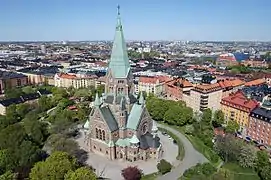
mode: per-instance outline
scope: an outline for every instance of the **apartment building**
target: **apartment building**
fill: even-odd
[[[189,94],[191,89],[193,88],[193,84],[186,80],[187,79],[181,78],[177,78],[172,80],[171,80],[164,83],[165,89],[164,87],[165,93],[165,97],[170,100],[183,100],[183,94]]]
[[[75,74],[61,73],[57,73],[54,78],[55,82],[55,86],[58,87],[62,87],[67,88],[72,87],[76,89],[81,88],[86,88],[92,86],[96,87],[97,86],[98,78],[96,75],[79,75]]]
[[[192,89],[191,90],[189,94],[183,94],[183,99],[186,103],[187,106],[192,108],[194,112],[195,111],[203,111],[208,108],[212,110],[213,111],[220,109],[220,101],[222,97],[222,90],[223,90],[219,84],[217,83],[213,84],[201,84],[197,85]]]
[[[13,88],[27,85],[28,83],[28,79],[25,75],[13,72],[5,71],[0,71],[0,94],[4,93],[4,90],[8,88]]]
[[[140,76],[137,84],[135,84],[135,89],[136,93],[143,91],[144,91],[148,94],[152,93],[153,94],[157,96],[159,96],[163,95],[164,91],[164,83],[171,79],[167,76],[160,76],[146,77]]]
[[[249,125],[249,115],[253,109],[257,107],[258,103],[256,100],[252,99],[249,98],[244,95],[243,92],[239,91],[235,93],[231,93],[228,97],[224,97],[221,101],[221,109],[225,116],[226,121],[231,121],[229,120],[235,121],[238,123],[243,130]]]
[[[271,99],[270,95],[265,97],[259,107],[257,107],[253,110],[252,111],[249,116],[249,125],[246,132],[248,137],[249,137],[253,140],[257,141],[258,143],[266,145],[271,146]]]
[[[27,103],[31,104],[35,102],[42,96],[47,96],[51,95],[51,91],[43,90],[44,89],[40,90],[35,93],[26,94],[21,96],[17,98],[13,98],[1,100],[0,103],[0,115],[5,115],[6,113],[7,107],[13,104],[16,104]]]
[[[244,86],[245,82],[239,79],[230,79],[232,80],[227,79],[223,79],[218,82],[222,89],[223,89],[222,94],[222,98],[229,96],[229,94],[236,92],[242,88]]]

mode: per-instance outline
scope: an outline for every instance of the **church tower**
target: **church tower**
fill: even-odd
[[[133,94],[133,79],[128,56],[127,49],[123,33],[123,28],[121,23],[120,12],[120,8],[118,5],[117,12],[117,23],[115,31],[115,35],[112,50],[108,68],[106,77],[105,90],[105,94],[108,95],[113,95],[114,98],[113,103],[115,104],[120,102],[117,102],[117,97],[121,97],[124,96],[125,98],[127,103],[129,104],[130,100],[129,99],[129,95]]]

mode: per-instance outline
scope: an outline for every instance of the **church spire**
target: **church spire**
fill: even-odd
[[[94,102],[94,106],[98,107],[102,104],[101,103],[98,93],[96,93],[95,101]]]
[[[129,59],[128,56],[127,49],[123,33],[123,30],[121,22],[120,11],[120,6],[118,6],[117,9],[117,22],[116,27],[114,40],[111,55],[109,65],[109,71],[111,70],[112,73],[114,78],[126,78],[130,69]]]
[[[139,100],[139,104],[142,104],[140,105],[144,104],[144,99],[143,92],[141,90]]]

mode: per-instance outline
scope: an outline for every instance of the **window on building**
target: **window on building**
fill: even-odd
[[[99,132],[97,128],[96,129],[96,137],[98,140],[99,136]]]
[[[102,132],[100,128],[99,131],[99,139],[102,140]]]
[[[21,79],[17,79],[17,86],[21,86]]]
[[[103,129],[102,134],[102,140],[105,141],[105,131]]]

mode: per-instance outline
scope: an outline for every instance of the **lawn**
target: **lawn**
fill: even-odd
[[[239,164],[231,163],[225,163],[227,164],[223,165],[223,168],[230,170],[234,175],[234,180],[260,180],[260,178],[257,173],[253,170],[249,168],[243,168],[238,165]]]
[[[196,150],[204,155],[213,165],[213,166],[217,167],[222,161],[220,158],[218,161],[214,161],[211,157],[216,155],[216,153],[210,148],[205,145],[201,140],[194,136],[185,134],[183,127],[171,126],[176,129],[186,136]]]
[[[178,148],[178,154],[176,158],[178,160],[183,160],[185,154],[184,147],[181,141],[176,135],[169,131],[163,128],[159,128],[161,127],[157,128],[162,132],[165,132],[170,136],[177,142]]]
[[[157,173],[153,173],[151,174],[145,175],[140,179],[143,180],[153,180],[157,179],[157,178],[159,174]]]

